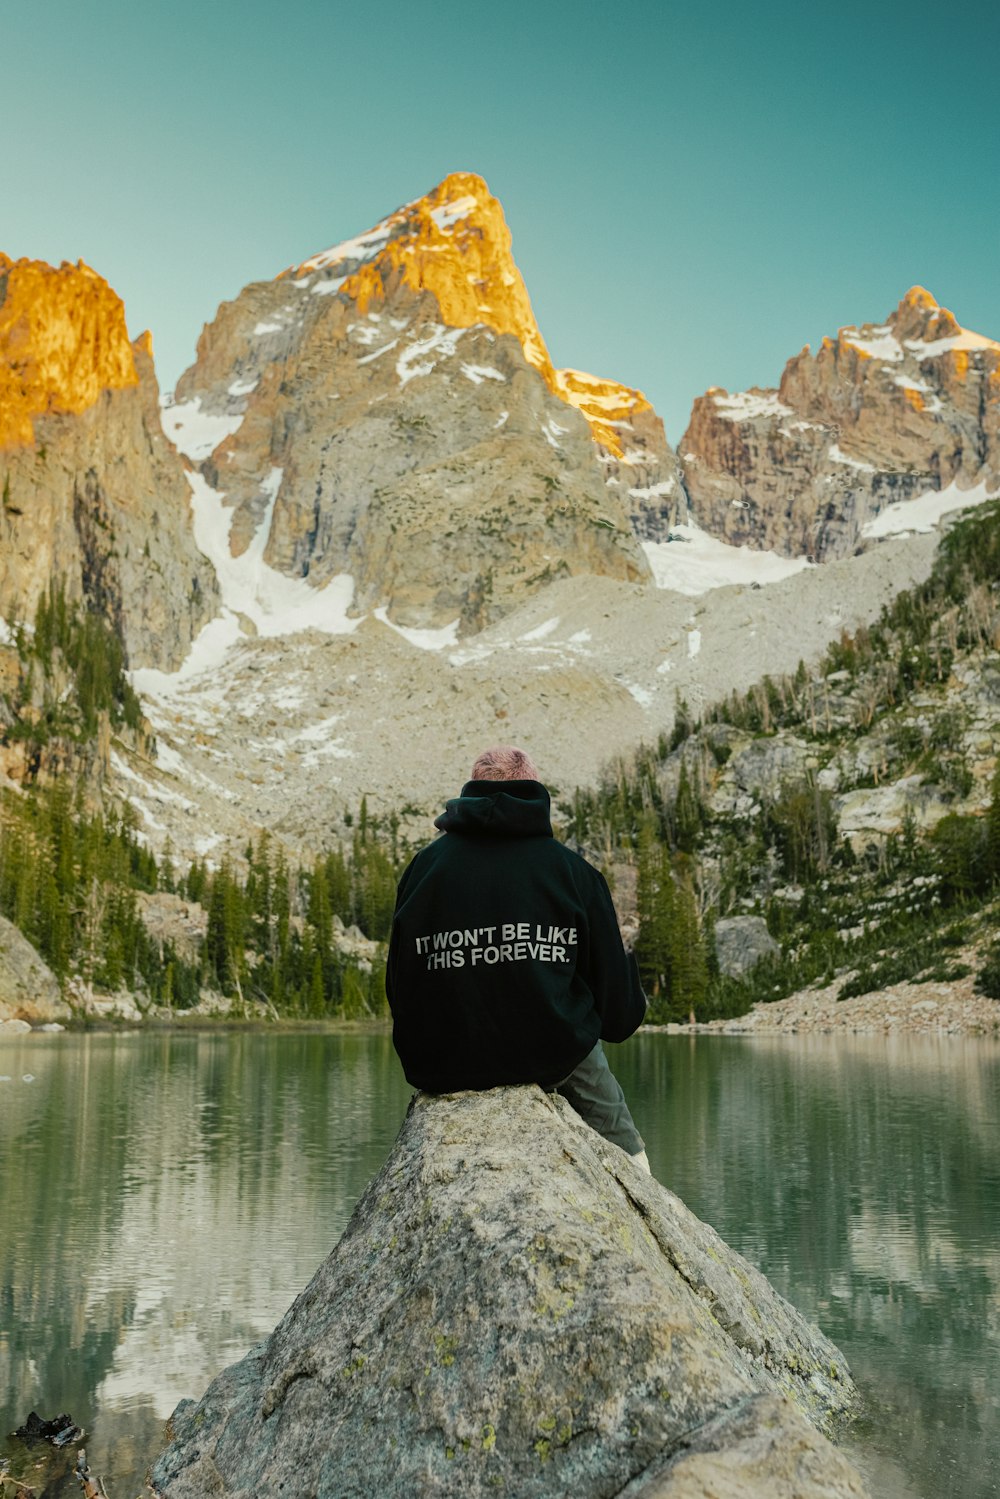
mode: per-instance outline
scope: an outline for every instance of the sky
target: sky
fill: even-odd
[[[695,396],[712,386],[775,385],[787,358],[844,325],[884,319],[911,285],[923,284],[969,328],[1000,339],[1000,122],[995,83],[1000,50],[1000,9],[993,1],[851,0],[819,7],[796,0],[715,0],[714,5],[637,0],[622,10],[588,0],[442,0],[346,6],[341,0],[247,1],[48,0],[44,7],[0,0],[6,140],[0,158],[0,251],[54,262],[84,258],[123,296],[131,334],[151,328],[161,386],[168,390],[193,359],[200,328],[243,287],[365,229],[458,169],[480,172],[503,205],[538,321],[554,361],[643,389],[678,442]]]

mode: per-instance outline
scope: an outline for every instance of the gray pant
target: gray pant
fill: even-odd
[[[631,1155],[639,1155],[644,1149],[644,1143],[636,1128],[620,1085],[610,1069],[599,1040],[592,1050],[571,1074],[554,1090],[565,1098],[590,1127]]]

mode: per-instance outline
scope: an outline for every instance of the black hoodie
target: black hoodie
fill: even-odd
[[[624,950],[608,886],[598,870],[552,837],[549,793],[538,781],[469,781],[434,824],[444,833],[415,856],[399,881],[385,984],[394,1019],[394,1042],[409,1082],[434,1093],[533,1082],[551,1087],[568,1076],[599,1039],[620,1041],[631,1035],[643,1019],[646,1004],[633,957]]]

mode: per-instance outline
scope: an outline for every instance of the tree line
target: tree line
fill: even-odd
[[[345,955],[336,939],[335,918],[379,944],[388,940],[398,871],[390,840],[362,818],[349,848],[331,850],[307,868],[294,868],[265,831],[246,851],[244,873],[227,861],[213,869],[202,859],[178,874],[168,851],[160,860],[139,840],[136,815],[129,804],[110,812],[88,809],[81,788],[59,784],[18,795],[8,792],[0,796],[0,911],[34,944],[64,986],[70,979],[105,992],[126,989],[145,1003],[185,1009],[197,1004],[203,989],[221,993],[247,1008],[259,1002],[280,1015],[356,1017],[384,1013],[383,963]],[[176,940],[153,937],[142,917],[142,895],[165,892],[204,909],[206,927],[195,954],[179,950]]]

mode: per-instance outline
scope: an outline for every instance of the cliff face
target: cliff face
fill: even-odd
[[[842,328],[835,339],[825,338],[815,356],[807,349],[788,362],[778,390],[754,389],[733,395],[715,388],[696,400],[680,450],[693,514],[701,525],[729,541],[822,560],[850,555],[864,541],[866,530],[886,507],[953,484],[959,489],[1000,486],[1000,344],[965,329],[922,288],[912,288],[884,324]]]
[[[0,614],[29,619],[51,576],[65,578],[68,592],[103,612],[121,632],[133,664],[177,665],[186,654],[193,636],[217,606],[215,575],[193,544],[189,494],[180,459],[162,434],[149,337],[129,343],[121,301],[97,274],[82,264],[59,267],[0,258]]]
[[[103,391],[133,388],[138,382],[122,304],[106,282],[80,260],[75,267],[65,262],[57,269],[39,261],[13,260],[0,254],[0,448],[30,444],[34,438],[34,419],[51,413],[79,414],[95,404]]]
[[[393,620],[406,625],[443,625],[459,617],[465,629],[478,629],[550,578],[584,572],[643,582],[650,574],[629,519],[651,497],[658,517],[668,493],[680,498],[676,460],[649,405],[637,391],[552,366],[515,263],[501,209],[480,178],[459,173],[371,230],[240,294],[222,308],[199,342],[197,362],[184,376],[164,417],[164,430],[197,462],[229,517],[228,551],[239,558],[254,541],[268,567],[318,586],[349,573],[358,609],[386,605]]]
[[[563,1100],[526,1086],[439,1098],[417,1095],[390,1156],[359,1204],[342,1239],[268,1340],[215,1379],[198,1405],[185,1401],[174,1414],[171,1444],[153,1469],[152,1484],[160,1499],[202,1499],[206,1495],[336,1499],[427,1494],[469,1499],[491,1494],[583,1499],[629,1494],[638,1499],[687,1499],[718,1492],[754,1499],[864,1499],[857,1473],[814,1425],[850,1407],[854,1390],[841,1354],[674,1196],[584,1124]]]

